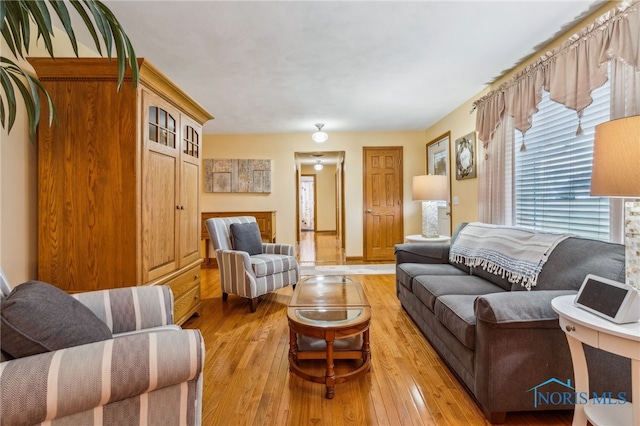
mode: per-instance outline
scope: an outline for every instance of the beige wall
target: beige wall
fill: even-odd
[[[201,203],[203,211],[277,210],[277,237],[279,242],[288,243],[296,243],[296,205],[294,152],[345,151],[345,197],[346,235],[345,248],[347,257],[359,258],[363,256],[363,203],[362,191],[363,183],[362,152],[364,146],[403,146],[404,163],[403,168],[404,228],[405,234],[415,234],[420,233],[421,224],[419,203],[411,201],[411,180],[414,175],[425,173],[426,149],[424,131],[406,131],[402,132],[366,132],[330,133],[328,142],[318,145],[311,141],[310,133],[298,134],[226,135],[204,135],[203,158],[263,158],[272,160],[272,192],[266,195],[250,194],[202,194]]]
[[[316,229],[318,232],[329,231],[336,231],[336,165],[325,165],[321,171],[317,171],[311,166],[304,166],[300,169],[303,175],[316,175],[315,183],[316,199]]]

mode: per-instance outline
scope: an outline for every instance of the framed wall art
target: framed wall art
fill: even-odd
[[[455,144],[456,180],[460,180],[476,178],[477,174],[476,155],[476,136],[475,131],[463,137],[456,139]]]
[[[448,133],[435,139],[427,144],[427,157],[426,161],[427,169],[427,174],[444,175],[449,176],[449,170],[450,158],[449,154],[450,134]]]
[[[271,193],[271,160],[265,159],[205,159],[204,164],[205,186],[205,192],[212,193]]]

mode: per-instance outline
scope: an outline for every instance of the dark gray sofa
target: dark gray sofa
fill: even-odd
[[[474,397],[488,420],[494,423],[505,422],[506,412],[560,409],[574,409],[570,404],[536,404],[533,388],[552,378],[565,382],[569,379],[574,383],[572,362],[566,338],[558,323],[558,317],[551,307],[551,300],[560,295],[575,294],[588,272],[624,283],[624,246],[571,236],[561,242],[552,252],[539,275],[537,284],[531,291],[478,267],[470,268],[458,263],[449,263],[449,243],[422,243],[402,244],[395,246],[397,295],[403,307],[438,353]],[[599,393],[624,391],[630,400],[630,364],[629,360],[585,346],[590,375],[590,391]],[[466,224],[461,224],[452,237],[452,245],[459,232]]]

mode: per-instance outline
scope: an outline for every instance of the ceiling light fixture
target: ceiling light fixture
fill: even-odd
[[[321,171],[323,169],[323,165],[321,164],[321,160],[317,160],[315,166],[314,164],[314,169],[317,171]]]
[[[328,134],[322,131],[322,126],[323,128],[324,124],[319,123],[315,125],[317,127],[318,131],[312,134],[312,140],[317,143],[323,143],[327,141],[328,139]]]

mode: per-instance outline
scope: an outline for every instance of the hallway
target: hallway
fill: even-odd
[[[339,239],[335,233],[327,233],[301,232],[298,245],[296,252],[298,253],[299,263],[302,266],[309,266],[327,264],[337,265],[342,264],[346,264],[345,252],[341,247]]]

